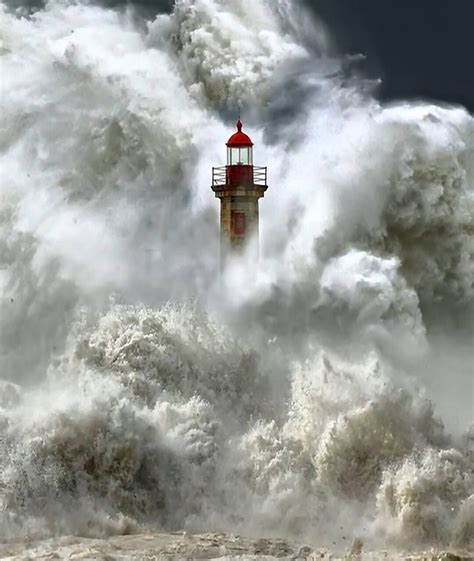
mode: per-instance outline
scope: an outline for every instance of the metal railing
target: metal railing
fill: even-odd
[[[215,187],[222,186],[235,183],[233,171],[238,171],[235,169],[231,171],[231,168],[237,168],[237,166],[221,166],[212,168],[212,186]],[[243,174],[251,179],[251,184],[259,186],[267,186],[267,167],[259,166],[240,166],[240,168],[249,168],[247,173]]]
[[[227,181],[227,174],[226,172],[227,166],[221,166],[219,167],[213,167],[212,170],[212,186],[225,185]]]

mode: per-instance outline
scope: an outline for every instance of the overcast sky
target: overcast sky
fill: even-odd
[[[382,99],[419,98],[428,98],[465,105],[474,113],[474,0],[304,0],[325,21],[343,52],[367,54],[366,71],[373,77],[383,78],[379,94]]]

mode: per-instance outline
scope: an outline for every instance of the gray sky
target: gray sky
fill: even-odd
[[[372,77],[382,77],[379,96],[384,99],[429,98],[464,105],[474,112],[474,0],[304,0],[325,21],[343,52],[354,53],[360,52],[367,55],[365,70]]]

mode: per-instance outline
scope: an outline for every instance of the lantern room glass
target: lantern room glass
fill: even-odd
[[[227,165],[253,165],[253,153],[252,147],[227,147]]]

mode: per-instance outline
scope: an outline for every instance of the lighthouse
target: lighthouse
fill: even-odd
[[[251,254],[257,261],[258,257],[259,215],[258,202],[267,189],[267,168],[253,165],[253,143],[248,135],[242,131],[243,125],[239,118],[236,124],[237,130],[227,141],[227,166],[213,167],[212,172],[212,189],[221,202],[220,215],[220,244],[221,270],[230,256],[243,255],[250,241],[255,250]]]

